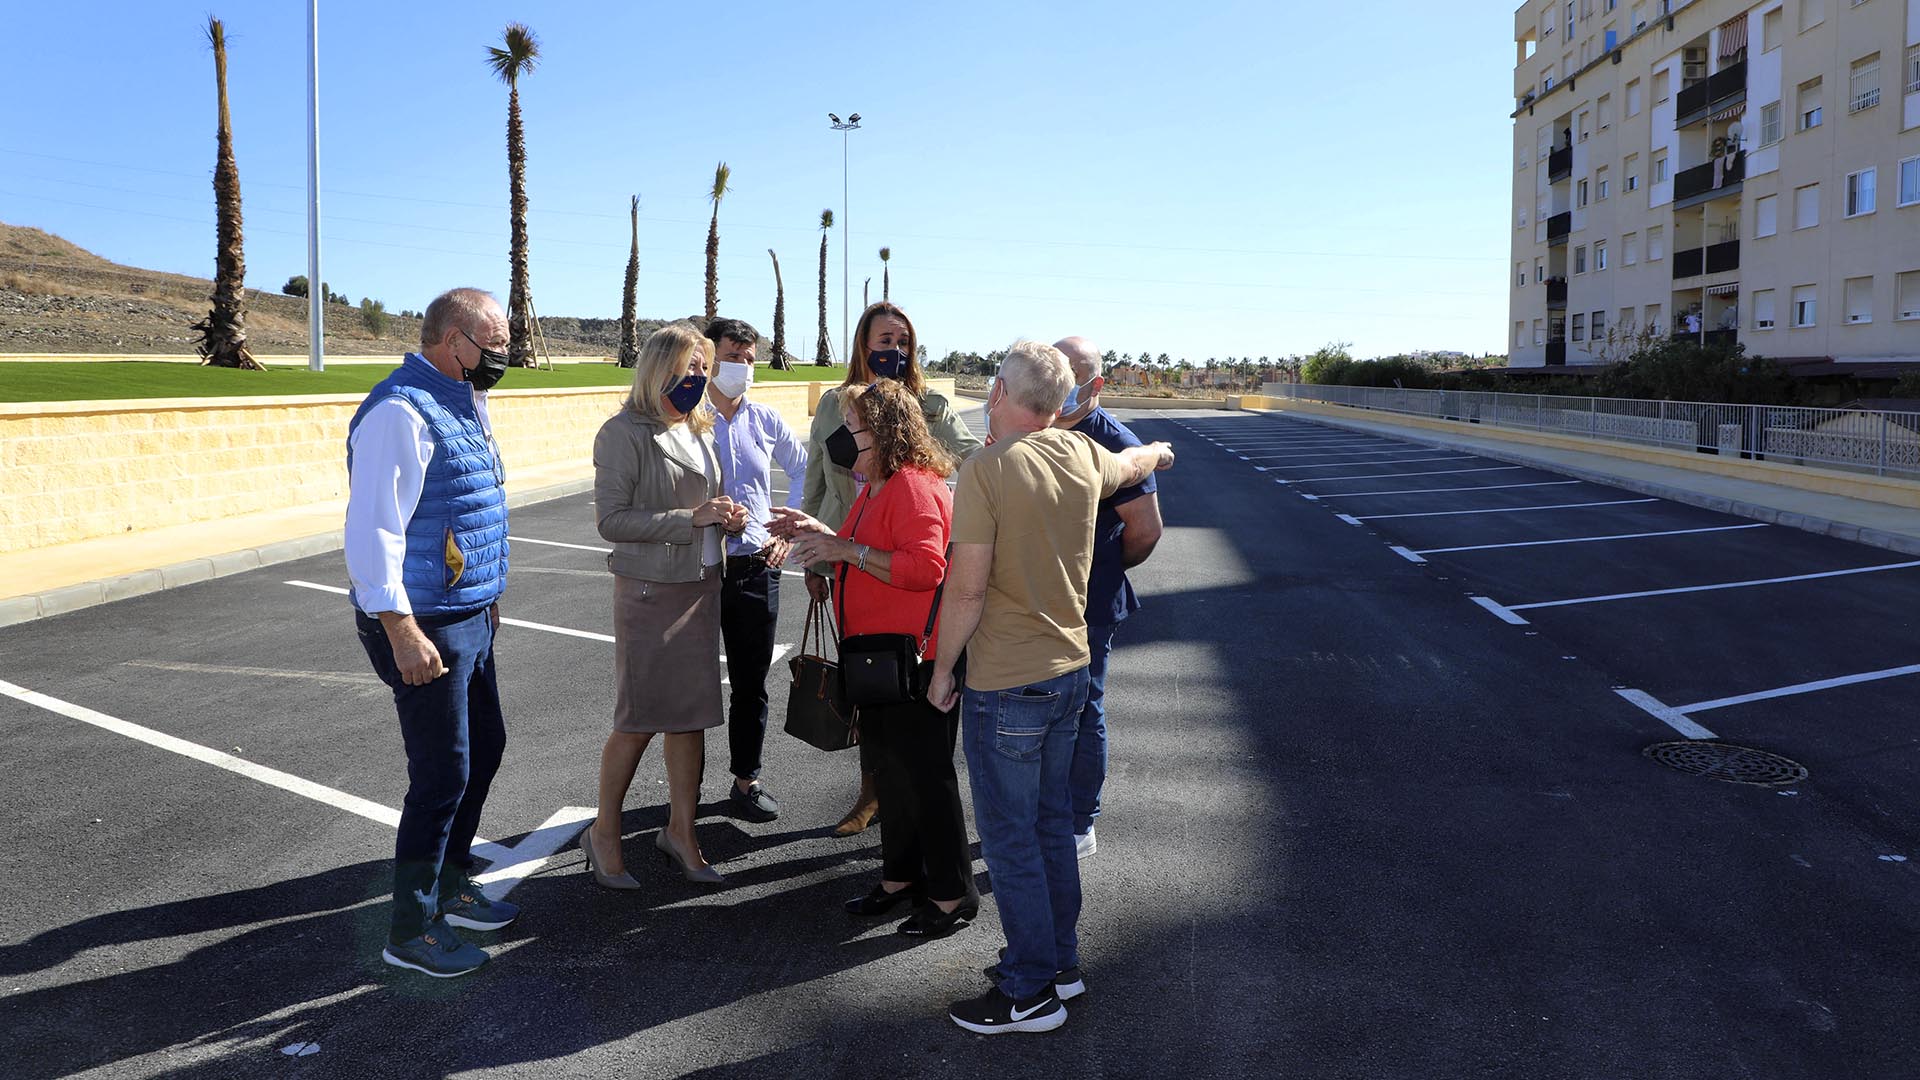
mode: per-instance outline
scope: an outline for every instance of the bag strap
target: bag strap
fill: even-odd
[[[946,568],[941,581],[936,587],[926,624],[918,644],[918,651],[921,659],[925,658],[927,647],[935,628],[945,585],[951,571],[951,559],[953,547],[950,542],[945,551]]]

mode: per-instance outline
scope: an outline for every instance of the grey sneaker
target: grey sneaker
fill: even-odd
[[[1090,826],[1087,832],[1075,835],[1076,859],[1084,859],[1096,853],[1097,849],[1097,841],[1094,827]]]
[[[413,970],[437,978],[453,978],[473,972],[488,962],[488,955],[482,950],[461,940],[443,919],[434,919],[422,935],[400,944],[389,944],[383,949],[382,958],[389,965]]]
[[[463,874],[457,882],[443,882],[439,905],[441,918],[454,927],[479,931],[495,931],[508,926],[520,915],[520,908],[503,900],[489,899],[481,887],[469,876]]]

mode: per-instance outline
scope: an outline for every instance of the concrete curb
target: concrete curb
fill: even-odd
[[[345,531],[341,529],[195,558],[157,568],[65,586],[38,593],[0,599],[0,628],[168,589],[193,584],[342,549]],[[509,507],[553,500],[592,490],[591,476],[508,495]]]
[[[1279,410],[1294,418],[1344,430],[1374,433],[1385,427],[1397,438],[1432,447],[1463,451],[1512,464],[1523,465],[1705,509],[1886,549],[1905,554],[1920,555],[1920,537],[1892,532],[1712,494],[1678,486],[1609,473],[1603,469],[1579,467],[1531,455],[1509,446],[1489,446],[1481,442],[1451,439],[1421,429],[1401,428],[1388,422],[1351,421],[1336,417]]]

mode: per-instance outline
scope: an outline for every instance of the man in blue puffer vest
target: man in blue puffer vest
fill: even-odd
[[[452,289],[425,309],[420,350],[373,388],[349,424],[345,551],[359,636],[375,671],[394,691],[410,781],[398,828],[392,922],[383,958],[389,964],[444,978],[469,973],[488,961],[487,953],[457,936],[455,929],[500,930],[519,915],[514,905],[489,898],[472,879],[471,844],[505,745],[505,727],[496,683],[494,639],[508,566],[507,518],[502,465],[487,415],[486,392],[506,371],[508,320],[496,298],[479,289]]]

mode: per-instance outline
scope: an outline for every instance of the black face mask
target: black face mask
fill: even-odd
[[[486,349],[462,329],[461,334],[480,351],[480,362],[475,368],[468,368],[462,365],[463,379],[479,391],[484,392],[496,385],[508,370],[508,354]]]
[[[829,462],[851,472],[861,451],[854,434],[842,424],[823,441]]]

